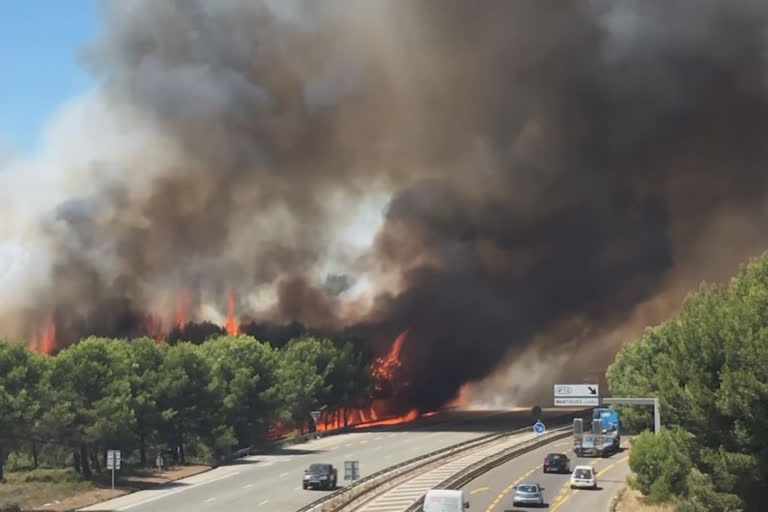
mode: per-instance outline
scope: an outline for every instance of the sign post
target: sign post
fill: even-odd
[[[360,479],[359,472],[359,461],[354,460],[352,461],[344,461],[344,480],[354,481]]]
[[[599,388],[598,384],[556,384],[554,387],[554,405],[561,407],[595,407],[600,405]]]
[[[121,465],[121,454],[120,450],[107,450],[107,469],[111,469],[112,485],[113,490],[115,486],[115,471],[120,469]]]

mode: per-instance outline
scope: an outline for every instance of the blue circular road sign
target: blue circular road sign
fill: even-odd
[[[537,434],[542,434],[546,430],[545,426],[542,422],[538,421],[534,424],[533,429]]]

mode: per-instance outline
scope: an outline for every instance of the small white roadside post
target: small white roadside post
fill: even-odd
[[[115,487],[115,471],[120,469],[121,465],[121,454],[120,450],[107,450],[107,469],[111,469],[112,483],[112,489],[116,488]]]

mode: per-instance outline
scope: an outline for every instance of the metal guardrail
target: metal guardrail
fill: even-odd
[[[360,479],[297,510],[297,512],[306,512],[314,509],[326,503],[347,493],[351,494],[356,489],[367,484],[388,473],[392,473],[404,467],[415,464],[458,449],[468,447],[473,444],[484,444],[498,438],[510,435],[510,433],[493,433],[482,437],[473,439],[413,458],[392,466],[386,468]]]
[[[529,425],[515,430],[498,433],[493,433],[456,444],[405,461],[374,473],[317,500],[297,510],[297,512],[308,512],[316,509],[336,499],[341,499],[343,495],[348,495],[329,511],[340,510],[363,495],[378,487],[386,482],[382,477],[391,474],[393,478],[403,475],[397,471],[408,466],[413,466],[412,470],[431,464],[444,455],[452,454],[491,443],[496,440],[531,430]],[[554,421],[556,425],[561,421],[567,422],[581,415],[578,413],[571,413],[551,418],[547,421]],[[377,479],[381,479],[381,482],[361,492],[361,487],[372,483]]]

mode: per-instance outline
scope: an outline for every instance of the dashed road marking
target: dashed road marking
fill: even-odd
[[[538,465],[527,472],[506,487],[495,499],[491,504],[487,507],[486,512],[491,512],[508,493],[515,488],[515,486],[539,469]]]
[[[470,495],[473,495],[477,493],[489,490],[489,488],[487,487],[481,487],[476,489],[475,489],[470,492]]]

